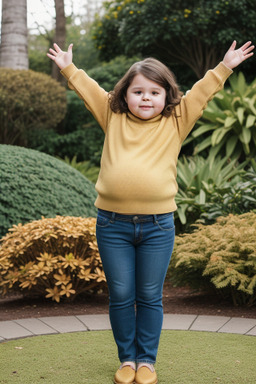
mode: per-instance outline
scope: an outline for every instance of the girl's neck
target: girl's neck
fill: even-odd
[[[149,119],[142,119],[134,115],[130,112],[128,112],[128,119],[129,117],[132,121],[142,124],[146,124],[150,122],[150,123],[153,122],[160,121],[162,119],[163,115],[161,114],[158,115],[153,118]]]

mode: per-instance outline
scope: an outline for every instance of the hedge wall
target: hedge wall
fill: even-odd
[[[94,203],[96,196],[93,184],[79,172],[65,163],[41,152],[16,146],[6,145],[0,145],[0,238],[6,234],[9,228],[20,223],[24,224],[30,221],[39,219],[43,216],[49,218],[57,215],[64,216],[79,216],[86,217],[90,216],[95,217],[97,212]]]

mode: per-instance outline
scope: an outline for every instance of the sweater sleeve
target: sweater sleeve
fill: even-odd
[[[189,91],[183,96],[179,105],[176,110],[177,117],[179,120],[179,130],[181,142],[183,142],[192,129],[197,120],[202,116],[203,112],[207,105],[209,101],[213,98],[216,93],[222,89],[226,80],[233,72],[230,68],[228,68],[222,61],[212,70],[208,70],[204,77],[200,80],[194,84],[190,91]]]
[[[61,70],[62,75],[67,79],[69,88],[75,91],[79,97],[83,100],[86,107],[93,115],[103,130],[105,133],[106,131],[109,119],[109,116],[111,112],[109,104],[109,94],[104,89],[99,86],[97,82],[88,76],[82,69],[78,69],[73,63]]]

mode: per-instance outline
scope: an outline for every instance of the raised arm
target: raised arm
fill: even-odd
[[[50,48],[47,56],[56,63],[56,64],[60,69],[62,74],[68,82],[69,88],[75,91],[79,97],[83,100],[86,107],[93,115],[100,125],[105,133],[106,132],[110,114],[111,113],[109,103],[109,94],[97,84],[98,83],[91,78],[82,70],[77,68],[72,61],[73,57],[72,50],[73,44],[70,44],[67,51],[62,51],[59,46],[55,42],[54,49]]]
[[[53,44],[54,48],[55,49],[50,48],[49,51],[51,53],[47,53],[47,56],[56,63],[56,64],[61,70],[71,64],[73,56],[72,51],[73,44],[70,44],[68,48],[67,52],[61,50],[59,46],[55,43]]]
[[[234,49],[236,48],[236,41],[234,40],[228,51],[226,53],[223,59],[223,63],[228,67],[232,69],[236,67],[241,63],[253,55],[254,44],[253,46],[251,42],[251,41],[246,42],[243,46],[238,49]]]

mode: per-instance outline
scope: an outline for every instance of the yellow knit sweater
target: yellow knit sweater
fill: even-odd
[[[228,68],[221,62],[216,68],[207,72],[203,79],[197,82],[187,94],[182,97],[180,104],[176,107],[176,118],[174,113],[168,118],[161,115],[149,120],[142,120],[129,113],[118,114],[111,111],[109,104],[109,94],[104,90],[82,70],[78,70],[72,63],[61,71],[63,75],[68,81],[69,87],[74,90],[84,102],[86,107],[93,115],[105,133],[105,139],[101,162],[101,168],[96,186],[98,196],[95,203],[96,207],[106,210],[126,214],[160,214],[176,210],[175,198],[178,188],[176,181],[176,168],[178,156],[183,142],[201,115],[208,102],[223,86],[225,81],[233,71]]]

